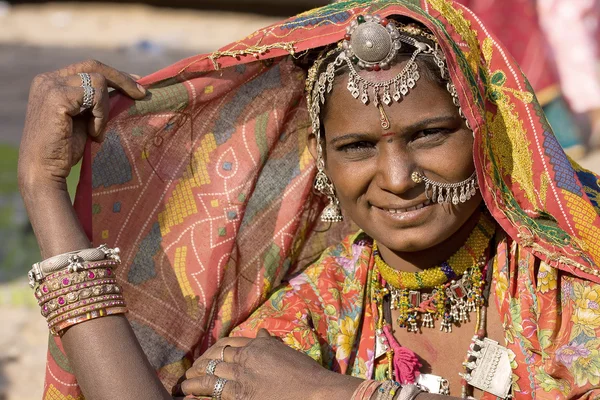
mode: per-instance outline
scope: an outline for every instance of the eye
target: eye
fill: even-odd
[[[425,129],[418,132],[417,132],[413,138],[415,140],[423,138],[432,139],[439,136],[448,134],[452,132],[452,130],[451,129],[443,128],[432,128],[428,129]]]
[[[354,152],[367,151],[372,149],[375,148],[375,144],[371,142],[365,141],[355,141],[357,142],[353,142],[341,145],[336,148],[337,151],[348,152]]]

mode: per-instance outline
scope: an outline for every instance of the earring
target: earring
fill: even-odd
[[[416,183],[420,183],[425,182],[425,193],[428,200],[439,203],[451,203],[456,206],[460,203],[464,203],[471,199],[476,193],[478,186],[476,171],[466,180],[456,183],[442,183],[431,180],[422,174],[416,171],[411,174],[411,180]]]
[[[317,191],[326,196],[329,200],[329,204],[324,209],[321,215],[321,221],[326,222],[339,222],[343,221],[343,216],[339,205],[339,201],[335,193],[335,188],[327,176],[324,171],[324,163],[322,153],[322,148],[320,142],[317,145],[317,173],[315,177],[315,181],[314,186]]]

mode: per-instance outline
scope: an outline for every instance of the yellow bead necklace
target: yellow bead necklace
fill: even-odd
[[[376,241],[374,242],[373,249],[375,262],[381,276],[390,286],[399,289],[415,290],[424,289],[431,289],[443,285],[449,281],[458,279],[462,276],[468,268],[478,264],[489,244],[491,239],[495,232],[495,224],[485,212],[481,212],[478,223],[471,233],[463,246],[446,261],[440,265],[435,267],[426,269],[420,272],[411,272],[399,271],[391,267],[381,258]]]

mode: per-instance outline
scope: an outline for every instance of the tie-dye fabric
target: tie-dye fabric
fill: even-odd
[[[323,249],[343,238],[344,226],[325,232],[316,222],[321,206],[320,199],[312,195],[314,163],[306,148],[309,121],[303,89],[307,71],[297,63],[306,51],[341,40],[350,21],[358,14],[405,15],[422,22],[435,33],[446,56],[450,73],[457,87],[463,111],[475,132],[475,163],[486,204],[504,231],[524,248],[553,267],[585,279],[598,281],[600,274],[596,266],[600,258],[600,222],[597,212],[598,177],[570,162],[558,144],[525,77],[501,45],[469,10],[448,0],[359,0],[333,3],[263,29],[212,54],[191,57],[141,80],[151,92],[145,100],[135,102],[120,96],[114,97],[105,142],[101,145],[90,144],[84,160],[76,205],[81,220],[92,241],[122,248],[123,267],[117,273],[130,309],[128,317],[142,346],[166,387],[170,389],[196,356],[246,318],[290,272],[294,272],[316,259]],[[81,394],[58,339],[50,339],[45,399],[81,398]]]
[[[513,399],[592,399],[600,397],[600,285],[551,267],[509,238],[503,237],[498,243],[493,264],[494,268],[491,288],[490,307],[497,307],[503,322],[505,345],[508,349],[513,371]],[[233,331],[232,335],[254,337],[259,328],[266,328],[270,333],[279,337],[289,346],[307,354],[327,368],[337,372],[367,379],[387,380],[388,363],[385,354],[375,359],[375,326],[379,317],[372,282],[381,280],[374,268],[372,240],[360,231],[325,251],[320,259],[278,291],[245,322]],[[487,392],[482,398],[488,400],[497,398]],[[456,373],[462,372],[462,365],[456,365]]]

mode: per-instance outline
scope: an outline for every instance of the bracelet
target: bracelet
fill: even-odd
[[[41,306],[41,315],[48,319],[51,319],[59,313],[68,311],[77,307],[74,306],[83,302],[91,303],[95,299],[109,295],[115,295],[122,296],[120,287],[116,284],[109,284],[96,286],[90,289],[86,289],[76,292],[71,292],[66,296],[51,300]]]
[[[119,248],[110,249],[105,244],[98,247],[70,252],[58,255],[32,265],[32,269],[28,273],[29,283],[32,288],[37,284],[43,281],[46,276],[64,269],[68,268],[69,272],[75,272],[82,268],[85,261],[98,261],[106,259],[110,259],[120,263]]]
[[[77,317],[83,314],[100,309],[105,308],[116,306],[125,306],[124,300],[112,300],[110,301],[102,302],[93,304],[89,304],[85,306],[60,315],[53,319],[48,321],[48,325],[50,329],[57,324],[66,320]]]
[[[381,385],[381,382],[374,380],[363,380],[353,394],[350,400],[370,400],[372,396],[378,389]]]
[[[78,284],[73,287],[69,287],[61,289],[55,292],[52,292],[38,300],[38,304],[41,306],[49,301],[53,299],[58,298],[60,306],[66,304],[66,297],[79,290],[88,288],[92,288],[95,286],[105,284],[116,284],[117,282],[115,278],[105,278],[82,283]]]
[[[111,315],[122,314],[127,313],[127,308],[124,306],[119,306],[115,307],[103,308],[91,311],[83,315],[78,316],[67,320],[62,322],[55,325],[50,329],[51,333],[55,336],[61,336],[64,332],[64,330],[72,326],[94,319]]]
[[[410,385],[406,385],[402,386],[402,388],[400,392],[397,400],[415,400],[418,395],[424,391],[417,385],[413,384],[408,384]]]
[[[78,309],[84,306],[106,301],[119,300],[124,301],[124,297],[120,294],[109,294],[100,296],[89,299],[83,300],[78,302],[62,308],[50,314],[46,317],[47,321],[53,320],[59,316],[65,314],[70,311]]]
[[[387,380],[379,387],[378,391],[378,395],[376,400],[393,400],[398,390],[402,388],[398,382],[391,380]]]
[[[55,291],[89,280],[93,280],[97,278],[112,277],[113,275],[113,269],[119,266],[117,262],[110,260],[105,260],[101,261],[86,263],[80,270],[81,272],[70,273],[67,269],[47,276],[44,282],[37,287],[34,293],[35,297],[39,300],[43,296]]]

